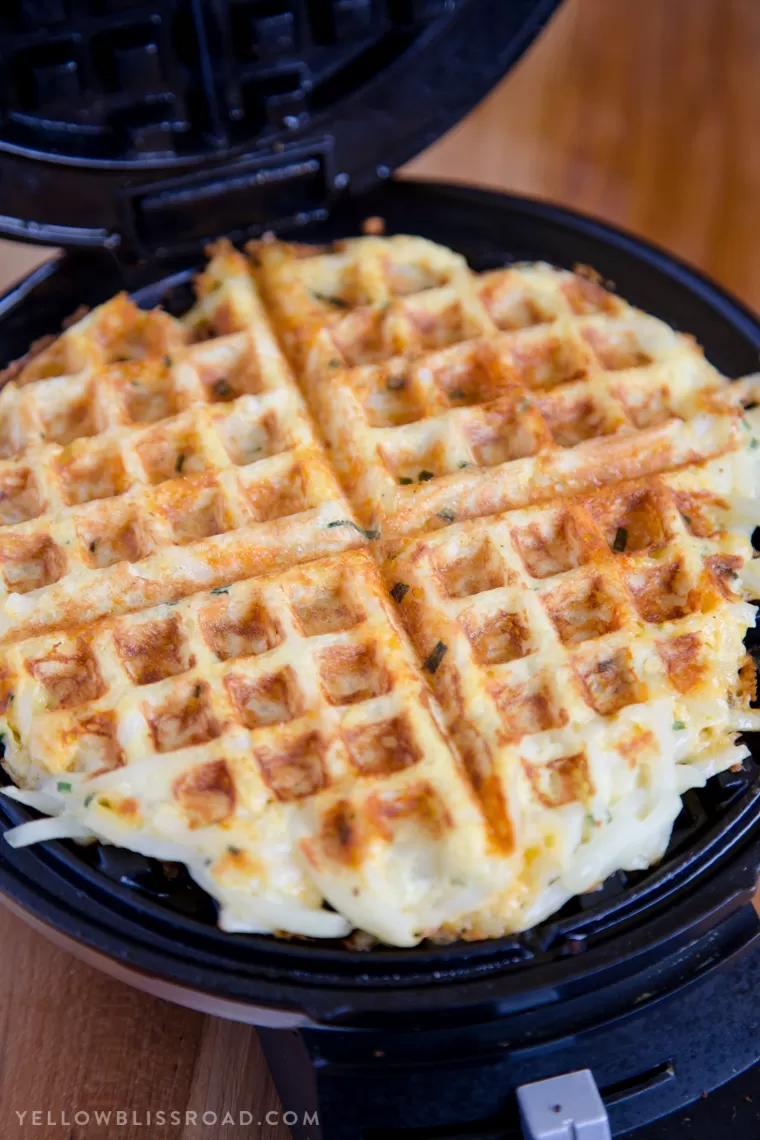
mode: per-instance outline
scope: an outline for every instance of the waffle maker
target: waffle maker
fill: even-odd
[[[619,874],[526,934],[489,942],[360,952],[340,944],[220,933],[213,904],[183,871],[126,851],[57,841],[19,850],[0,845],[0,890],[8,907],[52,938],[121,980],[192,1008],[256,1024],[296,1140],[600,1140],[625,1133],[634,1140],[756,1137],[759,1117],[752,1093],[760,1084],[760,1003],[760,922],[751,904],[760,862],[760,752],[686,797],[664,861],[645,873]],[[711,360],[729,377],[756,370],[760,322],[734,299],[693,270],[631,236],[547,204],[462,187],[390,181],[390,172],[445,131],[481,98],[539,32],[559,0],[217,0],[7,0],[0,13],[0,234],[67,248],[0,299],[0,365],[22,355],[33,340],[56,329],[78,303],[93,305],[126,288],[145,306],[161,303],[179,315],[190,303],[190,279],[206,239],[226,233],[239,241],[270,228],[311,241],[355,234],[368,214],[383,216],[388,232],[419,233],[462,251],[479,271],[524,259],[591,265],[629,300],[699,338]],[[0,814],[2,830],[34,815],[3,799]]]

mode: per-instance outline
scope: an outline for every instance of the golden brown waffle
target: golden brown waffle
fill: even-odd
[[[241,254],[221,245],[198,283],[200,299],[181,325],[162,311],[142,312],[123,295],[95,310],[39,355],[0,394],[0,637],[16,637],[47,628],[89,621],[108,613],[124,612],[355,545],[363,540],[356,527],[336,524],[353,518],[325,457],[257,296]]]
[[[692,342],[585,278],[540,264],[474,275],[461,257],[420,238],[365,238],[328,250],[260,242],[251,250],[267,313],[243,257],[222,243],[197,283],[198,302],[181,322],[116,297],[19,366],[0,396],[0,721],[7,767],[23,789],[9,792],[54,817],[18,827],[10,842],[91,836],[182,863],[219,903],[223,928],[343,937],[355,926],[387,942],[489,937],[530,926],[615,870],[646,868],[664,853],[683,793],[747,755],[736,734],[755,727],[754,674],[742,646],[760,584],[751,544],[760,485],[760,419],[740,406],[757,398],[752,378],[731,389]],[[327,458],[273,329],[295,368],[329,449]]]
[[[725,530],[729,503],[707,487],[735,489],[756,476],[757,466],[746,452],[728,479],[723,459],[703,468],[620,484],[591,495],[468,522],[387,548],[383,569],[393,598],[397,599],[477,793],[495,847],[511,858],[516,850],[534,853],[507,894],[470,918],[469,937],[484,937],[535,923],[572,895],[592,888],[618,867],[648,866],[663,854],[683,791],[736,760],[735,730],[756,724],[748,701],[754,694],[754,668],[741,643],[755,611],[743,601],[742,569],[753,557],[747,532]]]
[[[264,242],[253,246],[260,281],[329,445],[334,462],[365,524],[386,536],[405,535],[610,482],[668,469],[719,454],[737,445],[739,402],[693,341],[629,306],[591,280],[544,265],[520,266],[479,276],[470,273],[461,259],[418,238],[366,238],[344,243],[334,253]]]

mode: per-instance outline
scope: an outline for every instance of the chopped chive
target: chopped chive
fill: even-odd
[[[391,391],[398,391],[403,390],[406,386],[406,377],[389,377],[386,383],[387,389]]]
[[[231,855],[236,856],[242,854],[242,849],[237,846],[233,845],[228,845],[227,850]]]
[[[229,586],[219,586],[211,589],[210,594],[212,595],[229,594]]]
[[[329,368],[339,368],[341,365],[341,360],[337,358],[331,358],[328,363]]]
[[[448,523],[454,523],[456,516],[454,511],[448,508],[445,508],[438,512],[438,517],[444,521]]]
[[[423,482],[430,481],[435,477],[433,472],[427,470],[423,470],[419,472],[418,481]]]
[[[89,793],[85,798],[84,803],[85,808],[89,806],[92,802],[95,797],[93,793]]]
[[[626,548],[628,537],[628,533],[627,529],[623,527],[619,527],[616,532],[613,544],[613,550],[618,553],[624,552]]]
[[[328,304],[341,309],[347,309],[350,307],[349,303],[339,296],[328,296],[312,290],[312,297],[324,304]]]
[[[401,603],[403,599],[410,589],[409,585],[399,581],[393,587],[390,591],[391,595],[397,603]]]
[[[175,469],[177,473],[181,473],[185,462],[185,458],[186,458],[184,453],[179,453],[176,460]]]
[[[752,430],[752,428],[747,419],[743,418],[742,421],[742,426],[744,430],[748,431],[748,432]]]
[[[164,355],[163,362],[166,368],[171,367],[172,363],[172,359],[170,355],[166,354],[168,355]]]
[[[749,448],[753,450],[760,446],[760,442],[757,438],[753,437],[749,442]]]
[[[409,477],[404,477],[399,477],[399,485],[411,485],[414,481]]]
[[[436,645],[424,663],[423,668],[430,673],[434,674],[440,665],[446,653],[448,648],[445,643],[438,641]]]
[[[58,781],[57,786],[58,792],[64,793],[68,793],[72,791],[72,783],[65,781]]]
[[[686,723],[680,720],[675,720],[672,726],[674,731],[682,731],[686,729]]]
[[[366,537],[370,541],[376,540],[380,534],[379,530],[367,529],[361,527],[357,524],[350,520],[336,520],[327,524],[328,529],[344,526],[351,527]]]
[[[461,461],[460,461],[458,465],[460,469],[463,469],[471,467],[473,465],[468,461],[463,461],[465,460]]]

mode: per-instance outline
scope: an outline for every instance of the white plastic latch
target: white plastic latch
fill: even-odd
[[[591,1071],[586,1069],[523,1085],[517,1089],[517,1097],[525,1140],[612,1140],[608,1115]]]

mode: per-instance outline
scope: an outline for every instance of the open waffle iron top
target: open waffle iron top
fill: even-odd
[[[486,94],[538,34],[560,0],[273,0],[159,0],[150,4],[119,0],[8,0],[0,9],[0,155],[0,233],[55,245],[109,247],[121,257],[165,257],[175,249],[194,250],[222,232],[240,239],[286,223],[301,226],[326,217],[343,198],[366,190],[448,130]]]
[[[322,1023],[387,1019],[410,1010],[434,1010],[444,987],[449,1011],[477,1005],[495,1015],[551,987],[553,1003],[583,991],[592,979],[630,977],[668,945],[690,939],[743,908],[755,887],[760,841],[756,804],[760,793],[760,770],[750,757],[739,772],[730,772],[687,794],[664,862],[646,872],[614,875],[601,890],[572,902],[550,921],[522,935],[483,943],[360,952],[341,944],[223,934],[216,928],[214,904],[184,873],[123,850],[58,842],[23,850],[4,849],[0,861],[0,887],[21,906],[65,934],[142,971],[233,1001],[300,1012],[297,1017]],[[416,232],[461,251],[478,270],[516,260],[543,259],[566,267],[589,262],[626,297],[683,330],[696,333],[710,359],[728,376],[750,371],[760,346],[760,326],[750,314],[718,288],[664,254],[612,229],[551,206],[470,189],[410,183],[388,183],[308,232],[316,240],[354,234],[367,214],[384,215],[389,232]],[[93,304],[126,287],[144,307],[162,303],[178,313],[189,304],[189,282],[197,258],[176,256],[167,264],[141,262],[125,268],[108,251],[71,253],[45,266],[0,302],[0,331],[6,360],[20,354],[34,338],[57,327],[76,301]],[[6,826],[31,817],[26,809],[4,802],[0,807],[0,822]]]

